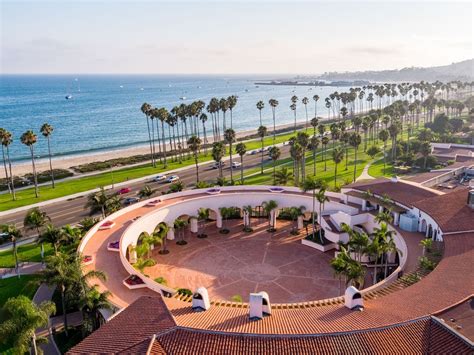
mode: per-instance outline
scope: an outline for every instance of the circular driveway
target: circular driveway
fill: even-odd
[[[175,288],[187,288],[193,291],[202,285],[208,289],[211,300],[230,300],[238,294],[246,303],[250,292],[267,291],[271,302],[278,303],[301,302],[339,296],[339,282],[334,277],[329,263],[334,255],[334,251],[323,253],[300,243],[303,235],[295,236],[290,235],[291,223],[286,221],[278,221],[278,231],[273,234],[266,231],[268,224],[267,219],[252,219],[253,233],[243,233],[241,220],[226,221],[226,225],[230,230],[229,234],[223,235],[218,232],[214,222],[209,222],[206,227],[207,239],[200,239],[188,232],[186,235],[187,245],[183,246],[176,245],[176,241],[168,241],[169,254],[161,256],[156,248],[151,256],[157,261],[157,265],[145,269],[145,274],[153,278],[163,277],[169,286]]]

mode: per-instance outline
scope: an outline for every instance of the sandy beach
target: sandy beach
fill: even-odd
[[[82,155],[72,156],[64,156],[56,158],[53,157],[53,168],[62,169],[69,169],[70,167],[93,162],[117,158],[126,157],[143,154],[148,154],[150,151],[149,145],[140,146],[113,150]],[[13,175],[23,175],[31,172],[31,161],[13,164]],[[35,161],[37,171],[44,171],[49,169],[49,161],[43,158]],[[256,133],[255,129],[251,130],[236,132],[236,137],[241,138]],[[294,127],[292,123],[283,125],[276,126],[277,130]],[[0,177],[5,177],[3,168],[1,170]],[[267,126],[269,134],[270,135],[272,131],[272,127]],[[300,126],[306,123],[301,121],[296,123]],[[212,136],[208,138],[209,143],[212,143]],[[167,149],[169,149],[169,145],[167,145]]]

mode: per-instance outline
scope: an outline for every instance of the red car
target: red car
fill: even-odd
[[[121,194],[125,194],[131,192],[131,188],[130,187],[126,187],[121,189],[118,191],[118,194],[123,195]]]

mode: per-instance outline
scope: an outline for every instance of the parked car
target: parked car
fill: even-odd
[[[232,168],[238,168],[242,165],[241,164],[240,162],[235,162],[235,160],[232,164]]]
[[[125,194],[131,192],[131,188],[129,187],[124,187],[126,188],[121,188],[118,192],[118,194],[123,195],[121,194]]]
[[[173,176],[168,177],[166,181],[169,183],[171,183],[179,181],[179,177],[176,175],[171,175]]]
[[[254,155],[257,154],[257,150],[254,150],[250,152],[250,155]]]
[[[130,205],[136,203],[140,201],[140,198],[138,197],[129,197],[125,199],[124,200],[124,205]]]
[[[155,182],[162,182],[166,181],[167,177],[166,175],[162,174],[158,175],[152,180]]]

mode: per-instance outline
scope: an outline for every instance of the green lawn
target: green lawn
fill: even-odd
[[[393,168],[393,166],[387,160],[386,164],[385,171],[384,173],[384,163],[382,158],[380,156],[380,159],[371,164],[368,171],[369,175],[370,175],[377,178],[378,177],[390,177],[394,175]]]
[[[30,243],[18,247],[18,258],[19,262],[41,262],[40,245],[34,243]],[[0,252],[0,268],[13,268],[15,265],[14,258],[12,250]],[[53,253],[53,247],[49,244],[45,244],[44,247],[45,253],[45,257]]]

